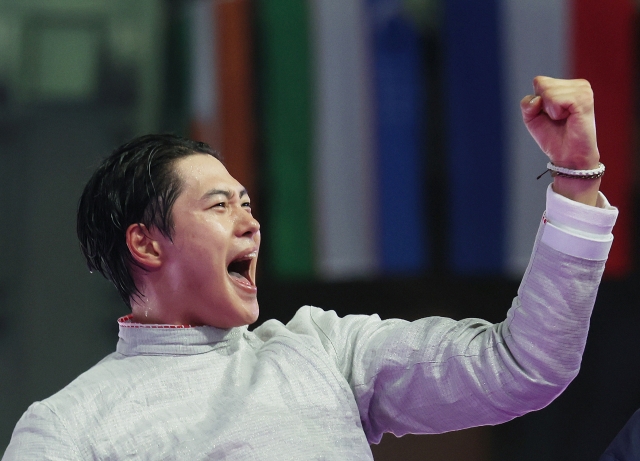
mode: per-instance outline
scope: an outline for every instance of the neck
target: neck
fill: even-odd
[[[147,324],[188,325],[198,326],[197,322],[185,317],[178,307],[184,304],[173,299],[172,293],[166,293],[165,290],[158,290],[156,284],[148,283],[143,285],[141,289],[142,295],[131,297],[130,304],[132,311],[132,321],[136,323]]]

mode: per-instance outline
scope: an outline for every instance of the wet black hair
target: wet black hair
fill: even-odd
[[[131,270],[133,265],[137,265],[126,244],[126,230],[133,223],[143,224],[149,229],[154,227],[171,240],[174,230],[171,212],[173,206],[182,189],[182,183],[174,169],[174,163],[179,159],[196,154],[207,154],[221,160],[221,156],[207,144],[168,134],[152,134],[136,138],[114,150],[111,155],[104,159],[86,185],[80,199],[77,214],[77,233],[89,270],[99,272],[114,284],[124,302],[129,306],[132,297],[142,295],[134,280]]]

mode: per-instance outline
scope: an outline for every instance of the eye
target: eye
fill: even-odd
[[[242,207],[247,209],[247,211],[251,212],[251,206],[250,202],[243,202],[241,205]]]
[[[212,208],[225,208],[226,206],[226,202],[219,202],[212,205],[211,209]]]

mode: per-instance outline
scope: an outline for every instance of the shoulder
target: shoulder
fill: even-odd
[[[276,321],[268,321],[256,330],[256,334],[264,341],[289,341],[319,352],[324,356],[328,356],[342,368],[350,362],[354,350],[367,346],[372,336],[388,327],[404,321],[394,320],[382,321],[378,315],[347,315],[342,317],[332,310],[325,310],[312,306],[302,306],[286,325]]]
[[[66,386],[51,396],[30,406],[17,423],[7,452],[7,459],[82,459],[80,447],[82,438],[86,435],[87,428],[92,427],[92,420],[95,416],[95,405],[106,407],[105,400],[113,402],[122,391],[122,387],[118,383],[118,375],[122,375],[123,356],[117,353],[112,353],[76,378]]]
[[[79,415],[86,414],[83,408],[94,404],[96,395],[105,396],[105,390],[117,388],[118,369],[120,354],[114,353],[109,355],[80,375],[59,391],[40,402],[34,403],[24,415],[31,413],[41,418],[58,419],[66,426]]]
[[[286,325],[274,319],[267,321],[254,331],[261,339],[266,340],[279,335],[284,335],[289,336],[296,335],[324,339],[335,334],[341,335],[350,330],[353,330],[366,324],[376,324],[380,322],[379,315],[349,315],[341,317],[333,310],[327,311],[317,307],[307,305],[300,308]]]
[[[69,459],[81,459],[72,437],[70,437],[66,427],[49,406],[41,402],[34,402],[23,415],[14,429],[10,443],[5,452],[3,460]]]

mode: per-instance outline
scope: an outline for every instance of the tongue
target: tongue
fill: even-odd
[[[241,274],[237,272],[231,271],[229,271],[229,275],[233,277],[237,278],[244,282],[249,283],[247,279]]]

